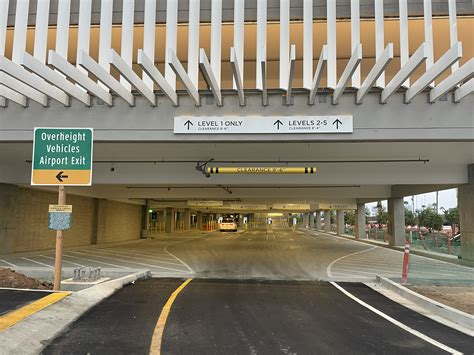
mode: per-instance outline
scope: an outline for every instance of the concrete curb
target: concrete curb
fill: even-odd
[[[443,318],[451,322],[459,325],[468,330],[471,336],[474,336],[474,316],[438,302],[417,293],[386,278],[376,275],[376,282],[385,288],[390,290],[432,314],[438,317]]]
[[[39,354],[45,346],[68,326],[95,305],[104,299],[110,296],[122,287],[135,281],[149,276],[149,271],[140,271],[114,280],[108,281],[98,285],[72,294],[61,301],[46,308],[32,315],[23,321],[18,323],[0,334],[0,354],[20,354],[24,355],[31,354]]]

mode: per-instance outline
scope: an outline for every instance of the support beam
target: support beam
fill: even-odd
[[[0,95],[1,97],[9,100],[14,102],[23,107],[27,107],[27,98],[23,95],[18,92],[13,90],[6,86],[2,85],[0,85]],[[1,107],[7,107],[7,103],[3,101],[3,106]]]
[[[448,0],[449,25],[450,31],[450,46],[451,46],[455,45],[458,41],[457,17],[456,1],[457,0]],[[451,70],[453,74],[459,67],[459,63],[457,62],[452,65]]]
[[[374,4],[375,24],[375,58],[380,58],[385,48],[384,25],[384,5],[383,0],[375,0]],[[383,70],[378,77],[376,81],[376,86],[380,88],[385,88],[385,76]]]
[[[99,79],[102,84],[108,89],[112,90],[114,92],[131,106],[135,106],[134,98],[131,92],[129,91],[104,68],[107,66],[102,66],[97,63],[86,53],[83,50],[78,57],[78,65],[82,67]]]
[[[262,84],[262,89],[261,87],[262,93],[262,105],[264,106],[268,106],[268,102],[267,85],[267,74],[266,61],[261,61],[260,64],[261,64]]]
[[[156,20],[156,0],[145,0],[144,11],[143,48],[143,52],[151,61],[153,64],[155,61],[155,42]],[[154,83],[152,79],[148,76],[146,72],[142,72],[142,77],[143,81],[150,91],[154,92]]]
[[[324,231],[326,232],[330,232],[331,230],[331,211],[329,210],[325,210],[324,213]]]
[[[405,97],[405,102],[408,103],[417,95],[420,93],[427,87],[448,68],[455,62],[459,60],[462,56],[462,46],[460,41],[457,44],[453,46],[427,71],[407,90]]]
[[[289,68],[290,46],[289,42],[290,28],[290,0],[280,0],[280,35],[279,58],[279,85],[280,89],[286,90],[288,81],[289,73]]]
[[[426,59],[428,55],[427,50],[426,44],[422,43],[416,51],[402,67],[387,85],[383,90],[381,94],[381,103],[386,103],[389,98],[402,86],[409,77]]]
[[[317,92],[322,76],[322,74],[327,64],[328,58],[328,54],[327,45],[323,45],[319,58],[315,74],[314,75],[309,96],[308,104],[310,105],[314,105]]]
[[[200,99],[197,87],[194,86],[191,80],[187,74],[183,66],[177,57],[174,51],[168,48],[168,61],[169,65],[172,69],[176,75],[182,82],[187,92],[191,97],[194,101],[196,106],[200,106]]]
[[[134,20],[135,4],[135,0],[123,0],[122,21],[121,46],[121,51],[120,53],[122,58],[129,67],[132,67],[133,61],[133,40]],[[120,83],[127,91],[131,92],[131,86],[129,82],[122,76],[120,78]]]
[[[403,68],[406,64],[410,58],[409,53],[409,44],[408,11],[408,7],[407,0],[399,0],[399,12],[400,34],[400,67]],[[410,85],[410,81],[408,77],[405,82],[400,86],[409,87]]]
[[[3,56],[5,55],[6,39],[7,28],[8,18],[8,14],[9,0],[0,0],[0,55]],[[1,85],[0,86],[0,107],[7,107],[6,96],[2,96],[1,93],[6,93],[6,95],[9,95],[16,100],[11,100],[20,104],[25,103],[26,106],[26,97],[21,98],[17,92],[16,94],[9,89]]]
[[[355,238],[358,239],[367,239],[366,228],[365,205],[364,203],[358,203],[357,206],[355,222]]]
[[[174,106],[178,106],[178,97],[175,91],[169,84],[149,57],[145,53],[142,49],[139,49],[138,52],[137,62],[143,70],[159,87],[163,92],[172,102]]]
[[[82,51],[89,53],[90,45],[90,34],[91,20],[92,0],[81,0],[79,3],[78,35],[77,39],[76,58],[76,67],[78,66],[79,56]],[[87,71],[82,68],[78,68],[80,73],[87,78]],[[98,85],[94,83],[96,85],[103,91],[106,92],[103,88]],[[93,87],[88,81],[87,83],[92,89]],[[67,60],[68,56],[67,55],[63,57]],[[111,102],[110,107],[112,104],[112,99]]]
[[[430,94],[429,102],[432,103],[462,82],[466,81],[473,77],[474,73],[474,58],[472,58],[468,61],[439,84],[435,88],[431,89]]]
[[[11,61],[4,56],[0,56],[0,72],[3,72],[7,75],[2,77],[6,82],[1,82],[13,90],[17,91],[46,107],[48,106],[48,96],[67,106],[69,105],[69,97],[64,92],[49,84],[39,77],[31,73],[19,65]],[[22,91],[17,90],[15,86],[19,80],[25,85],[21,85]],[[25,86],[31,87],[29,91]],[[33,95],[31,96],[27,95],[26,93]]]
[[[211,11],[211,35],[210,62],[212,70],[216,78],[217,83],[220,87],[221,81],[221,53],[222,41],[221,37],[222,29],[222,0],[212,0]]]
[[[360,43],[360,7],[359,0],[352,0],[350,5],[351,7],[351,51],[354,51]],[[352,87],[356,88],[360,87],[361,80],[360,67],[358,66],[354,72],[352,76]]]
[[[304,0],[303,3],[303,88],[310,90],[311,88],[313,72],[313,0]]]
[[[454,102],[458,103],[459,102],[465,97],[470,94],[474,94],[474,79],[470,79],[468,82],[462,85],[454,91]]]
[[[361,104],[363,99],[367,94],[373,86],[377,79],[385,70],[394,57],[393,43],[389,43],[381,55],[377,59],[375,64],[370,71],[364,81],[362,85],[357,92],[356,103]]]
[[[245,0],[234,0],[234,5],[233,40],[233,45],[238,63],[242,66],[240,67],[242,75],[244,73],[244,42],[245,38],[244,33],[245,7]],[[235,78],[234,77],[233,84],[233,89],[236,90],[237,86]],[[244,77],[242,76],[242,86],[244,85],[243,83]]]
[[[37,90],[17,79],[2,71],[0,71],[0,83],[9,88],[32,100],[37,102],[46,108],[48,103],[47,96]],[[6,89],[5,92],[9,92]],[[23,100],[19,101],[23,103]]]
[[[230,55],[230,61],[232,69],[233,76],[237,85],[237,91],[238,93],[240,106],[244,106],[245,104],[245,99],[243,87],[241,71],[239,63],[236,55],[235,50],[232,46],[231,48]]]
[[[326,43],[328,47],[327,51],[328,51],[327,78],[327,88],[335,89],[337,82],[337,64],[336,41],[336,0],[333,1],[327,1],[327,38]]]
[[[59,88],[65,92],[69,95],[81,102],[85,105],[89,107],[91,106],[91,99],[89,94],[66,79],[63,75],[44,64],[25,51],[23,59],[23,66],[29,70],[45,80],[49,83]]]
[[[54,51],[50,49],[48,57],[48,63],[54,67],[63,74],[68,77],[72,79],[76,84],[80,86],[96,97],[103,101],[109,106],[113,106],[112,98],[111,94],[106,91],[102,88],[95,82],[88,78],[88,76],[71,64],[65,59]]]
[[[345,232],[345,227],[344,214],[344,210],[337,210],[336,213],[337,219],[336,217],[337,223],[336,221],[337,227],[337,235],[343,235]]]
[[[267,32],[267,0],[257,0],[257,28],[256,51],[256,88],[263,91],[265,75],[266,74],[264,71],[265,65],[264,63],[262,67],[262,62],[266,62]]]
[[[403,246],[405,242],[405,227],[404,202],[403,197],[395,197],[388,200],[388,211],[389,215],[388,232],[388,240],[390,246]]]
[[[110,49],[110,63],[115,69],[119,71],[122,76],[137,90],[149,101],[152,106],[156,106],[156,98],[154,92],[147,85],[125,62],[118,54],[114,49]]]
[[[178,0],[166,0],[166,31],[165,54],[165,78],[172,88],[176,90],[176,71],[171,63],[171,61],[175,55],[177,48],[177,29],[178,7]],[[189,78],[186,73],[186,77]],[[190,80],[187,81],[191,82]]]
[[[336,87],[332,97],[332,104],[337,104],[339,99],[347,85],[354,72],[359,65],[362,59],[362,46],[360,43],[354,50],[348,62]]]
[[[187,72],[192,84],[195,88],[199,88],[199,78],[200,56],[199,38],[200,20],[200,0],[189,0],[189,16],[188,23],[189,21],[188,34],[188,55]]]
[[[316,230],[322,230],[321,212],[322,211],[316,211],[316,215],[315,218],[316,224],[315,226]]]
[[[291,104],[291,97],[293,85],[296,56],[296,47],[295,45],[291,45],[289,61],[289,65],[288,80],[286,91],[286,104],[289,105]]]
[[[200,49],[199,63],[199,67],[202,74],[208,86],[211,90],[216,100],[218,106],[222,106],[222,96],[220,88],[216,78],[212,70],[211,66],[207,57],[204,49]]]

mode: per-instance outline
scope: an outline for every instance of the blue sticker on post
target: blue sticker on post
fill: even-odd
[[[71,228],[72,214],[72,205],[49,205],[49,212],[48,225],[49,229],[54,230],[66,230]]]

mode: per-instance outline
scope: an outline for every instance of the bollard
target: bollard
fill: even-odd
[[[402,276],[402,285],[405,286],[407,282],[408,272],[409,259],[410,251],[410,243],[407,239],[405,246],[404,257],[403,261]]]

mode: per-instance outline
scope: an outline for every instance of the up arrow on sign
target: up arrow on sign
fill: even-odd
[[[337,119],[333,122],[333,126],[334,124],[336,125],[336,129],[339,129],[339,125],[342,125],[342,122],[338,119]]]
[[[276,125],[277,125],[277,130],[281,129],[280,128],[280,125],[284,125],[282,124],[284,123],[279,120],[278,120],[273,124]]]

